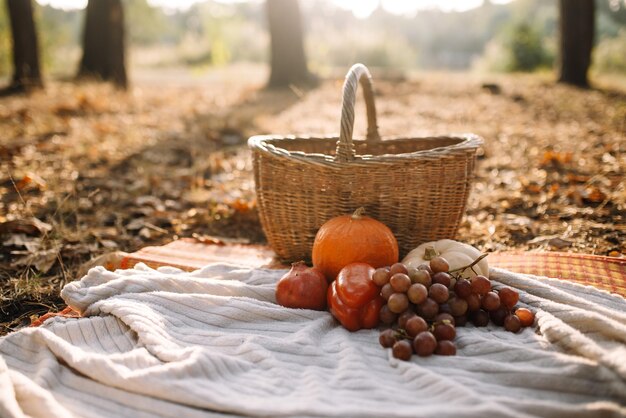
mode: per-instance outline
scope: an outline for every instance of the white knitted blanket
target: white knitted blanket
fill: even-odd
[[[51,318],[42,327],[20,330],[0,339],[0,417],[199,417],[229,415],[271,416],[430,417],[626,416],[626,301],[621,297],[571,283],[495,270],[491,272],[496,287],[501,283],[520,290],[521,303],[537,311],[538,326],[514,335],[498,327],[476,328],[470,325],[457,331],[457,356],[414,357],[410,362],[397,361],[378,344],[378,330],[346,331],[327,312],[287,309],[275,304],[273,287],[283,272],[216,264],[188,274],[172,268],[151,269],[141,264],[130,270],[111,272],[95,267],[82,280],[68,284],[61,294],[69,305],[81,311],[85,318]]]

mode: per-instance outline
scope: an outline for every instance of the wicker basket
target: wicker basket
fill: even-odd
[[[401,256],[423,242],[455,236],[467,202],[477,147],[483,143],[481,137],[471,134],[416,138],[393,138],[381,140],[378,132],[370,72],[361,64],[356,64],[349,71],[344,82],[340,137],[253,136],[247,141],[253,152],[253,162],[259,215],[268,242],[282,261],[310,260],[314,238],[320,226],[332,217],[353,212],[357,207],[365,206],[366,214],[383,222],[394,232],[399,244]],[[360,80],[367,109],[368,132],[365,140],[353,140],[354,109],[357,87]]]

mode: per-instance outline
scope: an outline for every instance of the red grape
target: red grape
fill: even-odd
[[[511,314],[506,317],[504,321],[504,328],[508,331],[515,333],[517,333],[521,328],[521,322],[518,316],[514,314]]]
[[[408,275],[401,273],[396,273],[391,276],[389,283],[395,292],[400,292],[404,293],[408,290],[411,285],[411,281]]]
[[[468,312],[471,312],[476,311],[480,308],[481,304],[481,300],[479,296],[476,294],[471,294],[465,299],[468,305]]]
[[[467,323],[468,319],[467,315],[462,315],[460,316],[454,317],[455,321],[455,326],[458,327],[464,327]]]
[[[466,300],[459,297],[453,297],[449,299],[448,304],[450,308],[450,312],[453,316],[457,316],[464,315],[468,310],[468,304]]]
[[[438,303],[444,303],[448,300],[449,294],[448,288],[444,285],[439,283],[433,283],[429,289],[428,296]]]
[[[393,293],[389,298],[387,302],[388,307],[391,312],[399,314],[406,310],[408,308],[409,302],[408,297],[403,293]]]
[[[435,350],[437,345],[437,341],[433,334],[427,331],[425,331],[418,334],[413,340],[413,348],[416,354],[420,356],[430,356]]]
[[[455,327],[450,324],[436,324],[433,330],[433,334],[437,340],[453,340],[456,335]]]
[[[410,337],[415,337],[420,333],[428,330],[428,325],[424,319],[416,315],[407,320],[405,329],[407,333]]]
[[[395,293],[393,289],[389,283],[386,283],[381,289],[380,295],[386,300],[388,300],[390,296],[394,293]]]
[[[422,317],[427,320],[433,319],[439,312],[439,306],[437,302],[430,298],[427,298],[424,302],[416,307],[416,312]]]
[[[500,299],[497,293],[490,291],[485,294],[482,298],[481,303],[482,308],[487,311],[492,311],[497,309],[500,307],[501,303]]]
[[[529,310],[525,308],[518,308],[515,312],[515,316],[516,316],[520,319],[521,326],[526,327],[531,326],[534,322],[535,315]]]
[[[439,307],[439,312],[442,313],[446,313],[450,314],[451,313],[449,304],[446,302],[447,303],[440,304]]]
[[[455,325],[455,321],[454,316],[448,313],[440,313],[434,318],[434,322],[435,324],[440,323],[449,323],[453,325]]]
[[[440,256],[438,256],[431,259],[429,265],[431,269],[434,273],[443,272],[448,272],[450,267],[448,261],[444,258]]]
[[[408,341],[404,340],[400,340],[393,345],[392,350],[393,357],[403,360],[408,361],[412,357],[413,351],[411,345]]]
[[[417,316],[415,312],[411,309],[410,308],[398,315],[398,326],[401,328],[406,328],[406,324],[408,319],[412,317]]]
[[[403,360],[410,360],[413,353],[422,356],[429,356],[434,353],[441,355],[455,355],[457,350],[454,342],[457,327],[464,327],[469,320],[477,327],[486,327],[491,320],[496,326],[503,326],[505,330],[516,333],[523,327],[533,325],[535,317],[534,313],[525,308],[515,308],[519,298],[518,292],[508,287],[492,290],[490,280],[485,276],[479,275],[469,279],[457,278],[448,273],[450,266],[444,258],[436,257],[428,264],[422,264],[417,267],[408,267],[401,263],[396,263],[389,267],[378,268],[374,271],[372,279],[380,288],[380,295],[388,302],[379,310],[379,321],[391,328],[380,332],[379,341],[384,348],[391,348],[393,357]]]
[[[509,288],[506,287],[499,290],[499,296],[502,303],[508,310],[512,309],[519,300],[519,293]]]
[[[431,277],[434,273],[428,264],[421,264],[416,268],[419,270],[424,270],[428,272]]]
[[[448,340],[440,340],[442,341],[438,341],[437,346],[434,353],[438,355],[455,355],[456,353],[456,347],[454,343],[452,341]]]
[[[457,281],[454,287],[454,292],[455,290],[456,295],[462,298],[467,298],[472,292],[472,290],[471,285],[469,281],[465,279],[462,279]]]
[[[418,283],[423,285],[426,287],[430,286],[432,282],[431,276],[429,272],[425,270],[420,270],[416,268],[409,268],[409,276],[411,279],[412,283]]]
[[[406,274],[408,273],[408,271],[405,265],[401,263],[394,263],[390,268],[390,276],[392,276],[397,273],[401,273]]]
[[[489,279],[481,275],[479,275],[472,278],[470,283],[471,283],[472,292],[476,294],[483,295],[491,290],[491,284]]]
[[[383,268],[378,268],[373,274],[372,279],[377,285],[381,287],[388,283],[390,278],[389,269],[388,267],[381,267]]]
[[[398,316],[398,315],[390,311],[387,305],[383,305],[379,313],[379,318],[382,323],[388,325],[392,325],[397,320]]]
[[[423,285],[419,283],[415,283],[410,286],[407,292],[407,295],[410,301],[416,305],[422,303],[428,297],[428,292],[427,288]]]
[[[382,346],[386,348],[390,348],[391,347],[395,344],[396,340],[395,333],[392,329],[387,329],[383,331],[382,331],[379,336],[379,341]]]
[[[471,316],[471,319],[473,323],[476,327],[483,327],[488,325],[489,321],[489,314],[485,311],[481,309],[480,310],[473,312]]]
[[[441,272],[437,272],[439,273],[435,273],[432,277],[432,282],[435,283],[439,283],[443,285],[448,288],[450,287],[452,278],[449,273]]]
[[[495,324],[499,326],[503,326],[505,317],[511,313],[504,306],[500,306],[499,308],[490,312],[489,313],[491,321]]]

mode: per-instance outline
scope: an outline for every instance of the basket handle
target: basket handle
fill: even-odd
[[[363,95],[365,100],[367,115],[367,134],[366,139],[369,141],[377,141],[381,139],[378,130],[376,112],[370,72],[365,65],[358,63],[351,67],[346,76],[343,86],[343,96],[341,118],[340,137],[337,142],[336,155],[335,160],[342,162],[349,161],[355,159],[355,151],[352,138],[355,115],[354,111],[358,84],[360,81],[363,91]]]

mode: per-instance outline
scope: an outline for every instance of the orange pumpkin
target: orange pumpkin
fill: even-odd
[[[329,282],[334,280],[342,268],[351,263],[360,262],[368,264],[375,268],[387,266],[398,262],[399,254],[398,243],[391,230],[384,224],[368,216],[363,216],[364,208],[360,207],[353,214],[335,217],[324,223],[317,233],[313,244],[312,257],[313,265],[322,271]]]

